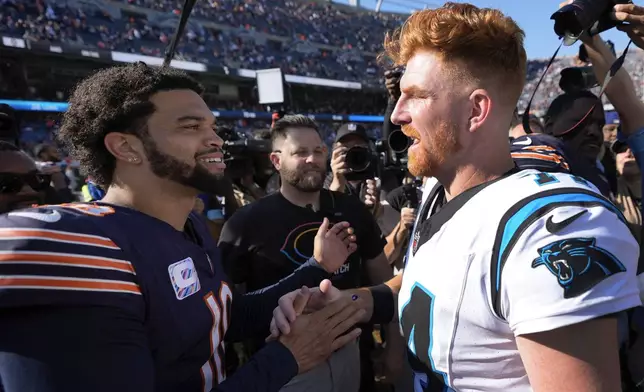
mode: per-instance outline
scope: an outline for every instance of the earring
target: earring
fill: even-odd
[[[128,158],[128,162],[135,163],[133,162],[138,162],[138,158],[133,157],[129,157],[131,158]]]

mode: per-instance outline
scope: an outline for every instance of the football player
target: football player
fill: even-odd
[[[72,95],[59,136],[92,179],[107,192],[101,202],[70,204],[12,211],[0,217],[0,389],[6,392],[103,391],[277,391],[295,375],[313,368],[337,349],[356,339],[360,331],[351,329],[361,315],[351,300],[303,319],[294,335],[269,344],[226,381],[223,342],[267,335],[272,312],[280,296],[307,283],[318,282],[341,266],[356,247],[346,222],[340,222],[328,230],[328,220],[323,223],[315,239],[314,259],[309,259],[295,273],[261,292],[237,296],[223,272],[220,256],[203,220],[191,213],[198,193],[217,193],[218,180],[225,168],[221,149],[223,142],[213,130],[214,116],[201,97],[202,87],[183,72],[167,68],[154,68],[141,63],[104,69],[80,83]]]
[[[397,292],[399,316],[415,378],[415,391],[620,391],[620,365],[618,357],[618,320],[622,319],[624,311],[641,305],[635,276],[639,249],[620,211],[585,180],[569,174],[515,169],[507,139],[507,126],[524,84],[526,63],[522,29],[499,11],[461,3],[448,3],[441,8],[414,13],[397,34],[386,39],[385,46],[388,56],[407,67],[401,82],[402,94],[391,117],[414,142],[409,151],[409,171],[414,175],[431,177],[426,186],[403,276],[395,278],[376,295],[361,295],[367,291],[340,292],[325,281],[318,290],[301,290],[281,298],[272,328],[274,336],[288,331],[296,311],[306,311],[351,294],[367,311],[364,318],[388,316],[382,306]]]

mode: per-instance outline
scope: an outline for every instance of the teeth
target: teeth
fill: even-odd
[[[221,158],[204,158],[206,159],[201,159],[202,162],[209,163],[219,163],[223,162],[223,159]]]

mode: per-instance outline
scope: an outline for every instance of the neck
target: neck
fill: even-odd
[[[125,182],[118,185],[113,184],[108,189],[105,196],[102,201],[111,204],[131,208],[165,222],[177,230],[183,231],[186,222],[189,214],[194,207],[196,195],[196,191],[188,190],[184,187],[178,184],[172,184],[165,180],[155,181],[155,184],[147,184],[142,181]]]
[[[495,157],[478,157],[474,154],[467,154],[474,157],[470,162],[466,162],[456,167],[448,172],[437,176],[437,178],[444,187],[446,192],[446,197],[448,201],[452,199],[471,188],[496,179],[502,176],[513,168],[515,165],[510,154],[509,145],[504,152],[503,149],[487,150],[487,147],[481,146],[480,151],[495,151]],[[464,153],[463,156],[468,156]]]
[[[280,189],[280,193],[290,202],[295,205],[302,207],[306,207],[307,205],[311,205],[316,211],[319,210],[320,200],[320,191],[312,192],[303,192],[284,182],[283,181]]]

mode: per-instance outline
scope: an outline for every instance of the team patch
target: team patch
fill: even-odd
[[[182,300],[192,295],[200,290],[200,284],[196,269],[193,260],[189,257],[187,258],[172,264],[168,268],[168,270],[172,285],[177,299]]]
[[[624,265],[613,255],[607,251],[597,246],[595,238],[572,238],[553,242],[539,249],[539,256],[532,261],[532,269],[544,265],[558,279],[558,283],[564,290],[564,298],[570,298],[575,297],[587,291],[603,280],[617,273],[626,271]]]

